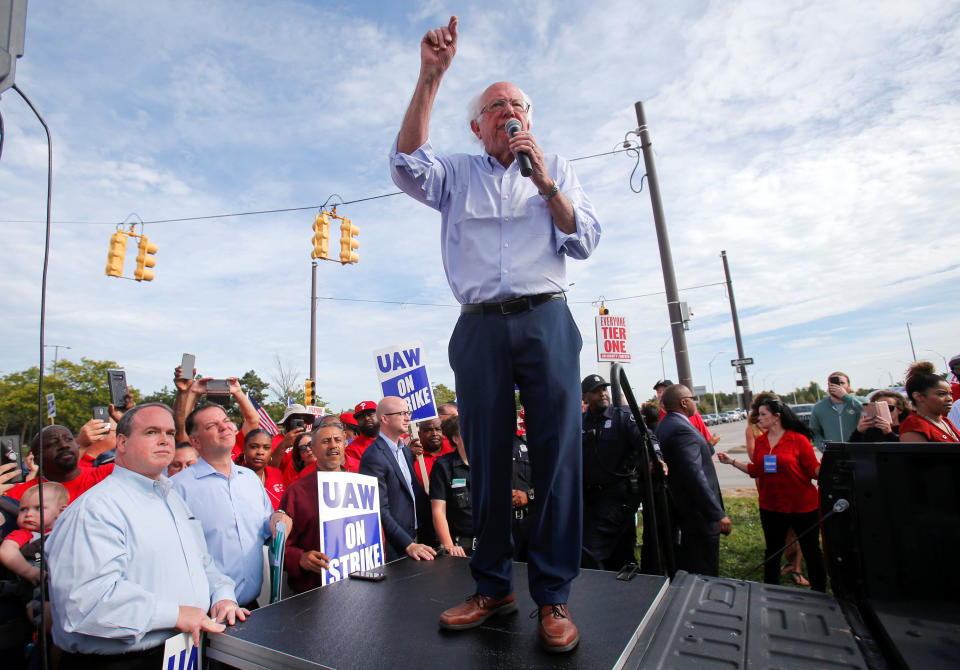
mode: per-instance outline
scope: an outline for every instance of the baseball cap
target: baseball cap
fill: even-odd
[[[610,384],[604,380],[599,374],[593,374],[584,378],[581,385],[582,393],[587,393],[596,390],[597,388],[610,386]]]
[[[356,405],[354,413],[354,416],[363,412],[377,409],[377,404],[373,401],[363,401]]]
[[[354,415],[348,412],[345,412],[339,415],[340,423],[356,426],[359,424],[354,417]]]
[[[673,381],[666,379],[662,379],[655,383],[652,390],[656,390],[661,387],[668,387],[674,385]]]

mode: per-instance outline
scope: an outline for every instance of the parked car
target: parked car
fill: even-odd
[[[713,413],[702,415],[702,417],[706,425],[710,426],[718,424],[720,420],[718,415]]]
[[[804,403],[802,404],[791,404],[789,406],[801,421],[808,425],[810,422],[810,418],[814,404],[812,403]]]
[[[740,420],[740,415],[738,411],[730,410],[722,413],[721,416],[725,422],[734,422]]]

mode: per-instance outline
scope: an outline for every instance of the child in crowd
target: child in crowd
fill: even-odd
[[[8,534],[0,544],[0,563],[14,573],[36,585],[40,580],[40,570],[22,553],[22,549],[40,537],[40,520],[39,487],[35,486],[25,491],[21,499],[17,520],[18,529]],[[66,508],[69,502],[69,493],[63,485],[56,482],[43,482],[44,504],[44,532],[48,533],[61,512]]]

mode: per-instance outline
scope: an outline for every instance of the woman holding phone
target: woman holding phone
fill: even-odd
[[[780,584],[780,562],[788,531],[792,528],[797,533],[803,555],[806,560],[812,590],[824,592],[826,588],[826,573],[817,530],[805,532],[818,526],[820,517],[818,487],[810,481],[818,479],[820,466],[810,442],[811,432],[795,415],[792,410],[778,399],[768,398],[760,403],[758,409],[758,426],[766,432],[756,439],[754,452],[755,462],[747,463],[737,461],[725,453],[718,453],[719,462],[732,465],[756,479],[759,492],[760,517],[766,543],[764,571],[764,582],[772,584]]]
[[[934,364],[924,361],[912,364],[907,372],[906,391],[916,411],[900,424],[900,442],[931,442],[954,443],[960,442],[960,432],[947,417],[953,402],[950,386],[942,375],[936,375]]]
[[[850,442],[894,442],[899,441],[899,426],[904,419],[911,414],[903,395],[895,391],[882,390],[874,393],[871,397],[871,401],[863,406],[864,411],[860,418],[856,429],[849,439]]]

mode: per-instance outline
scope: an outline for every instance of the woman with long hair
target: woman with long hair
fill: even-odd
[[[900,423],[900,442],[960,442],[960,432],[947,417],[953,402],[950,386],[942,375],[936,375],[934,364],[924,361],[912,364],[907,372],[906,391],[916,411]]]
[[[760,517],[766,543],[764,571],[764,582],[779,585],[782,550],[789,529],[793,528],[798,535],[802,553],[806,560],[812,589],[826,592],[826,572],[817,532],[803,533],[820,522],[818,488],[810,481],[818,478],[820,466],[810,441],[812,435],[808,427],[796,417],[790,408],[777,399],[771,398],[761,401],[758,408],[758,426],[765,431],[755,442],[754,456],[757,461],[749,463],[740,462],[723,453],[717,454],[720,462],[730,464],[758,480]]]
[[[849,438],[849,442],[894,442],[899,441],[899,426],[911,413],[904,396],[896,391],[886,390],[875,391],[870,399],[870,403],[864,405],[864,411],[860,418],[857,428]],[[889,420],[878,412],[867,412],[870,404],[881,403],[887,404],[890,416]]]

